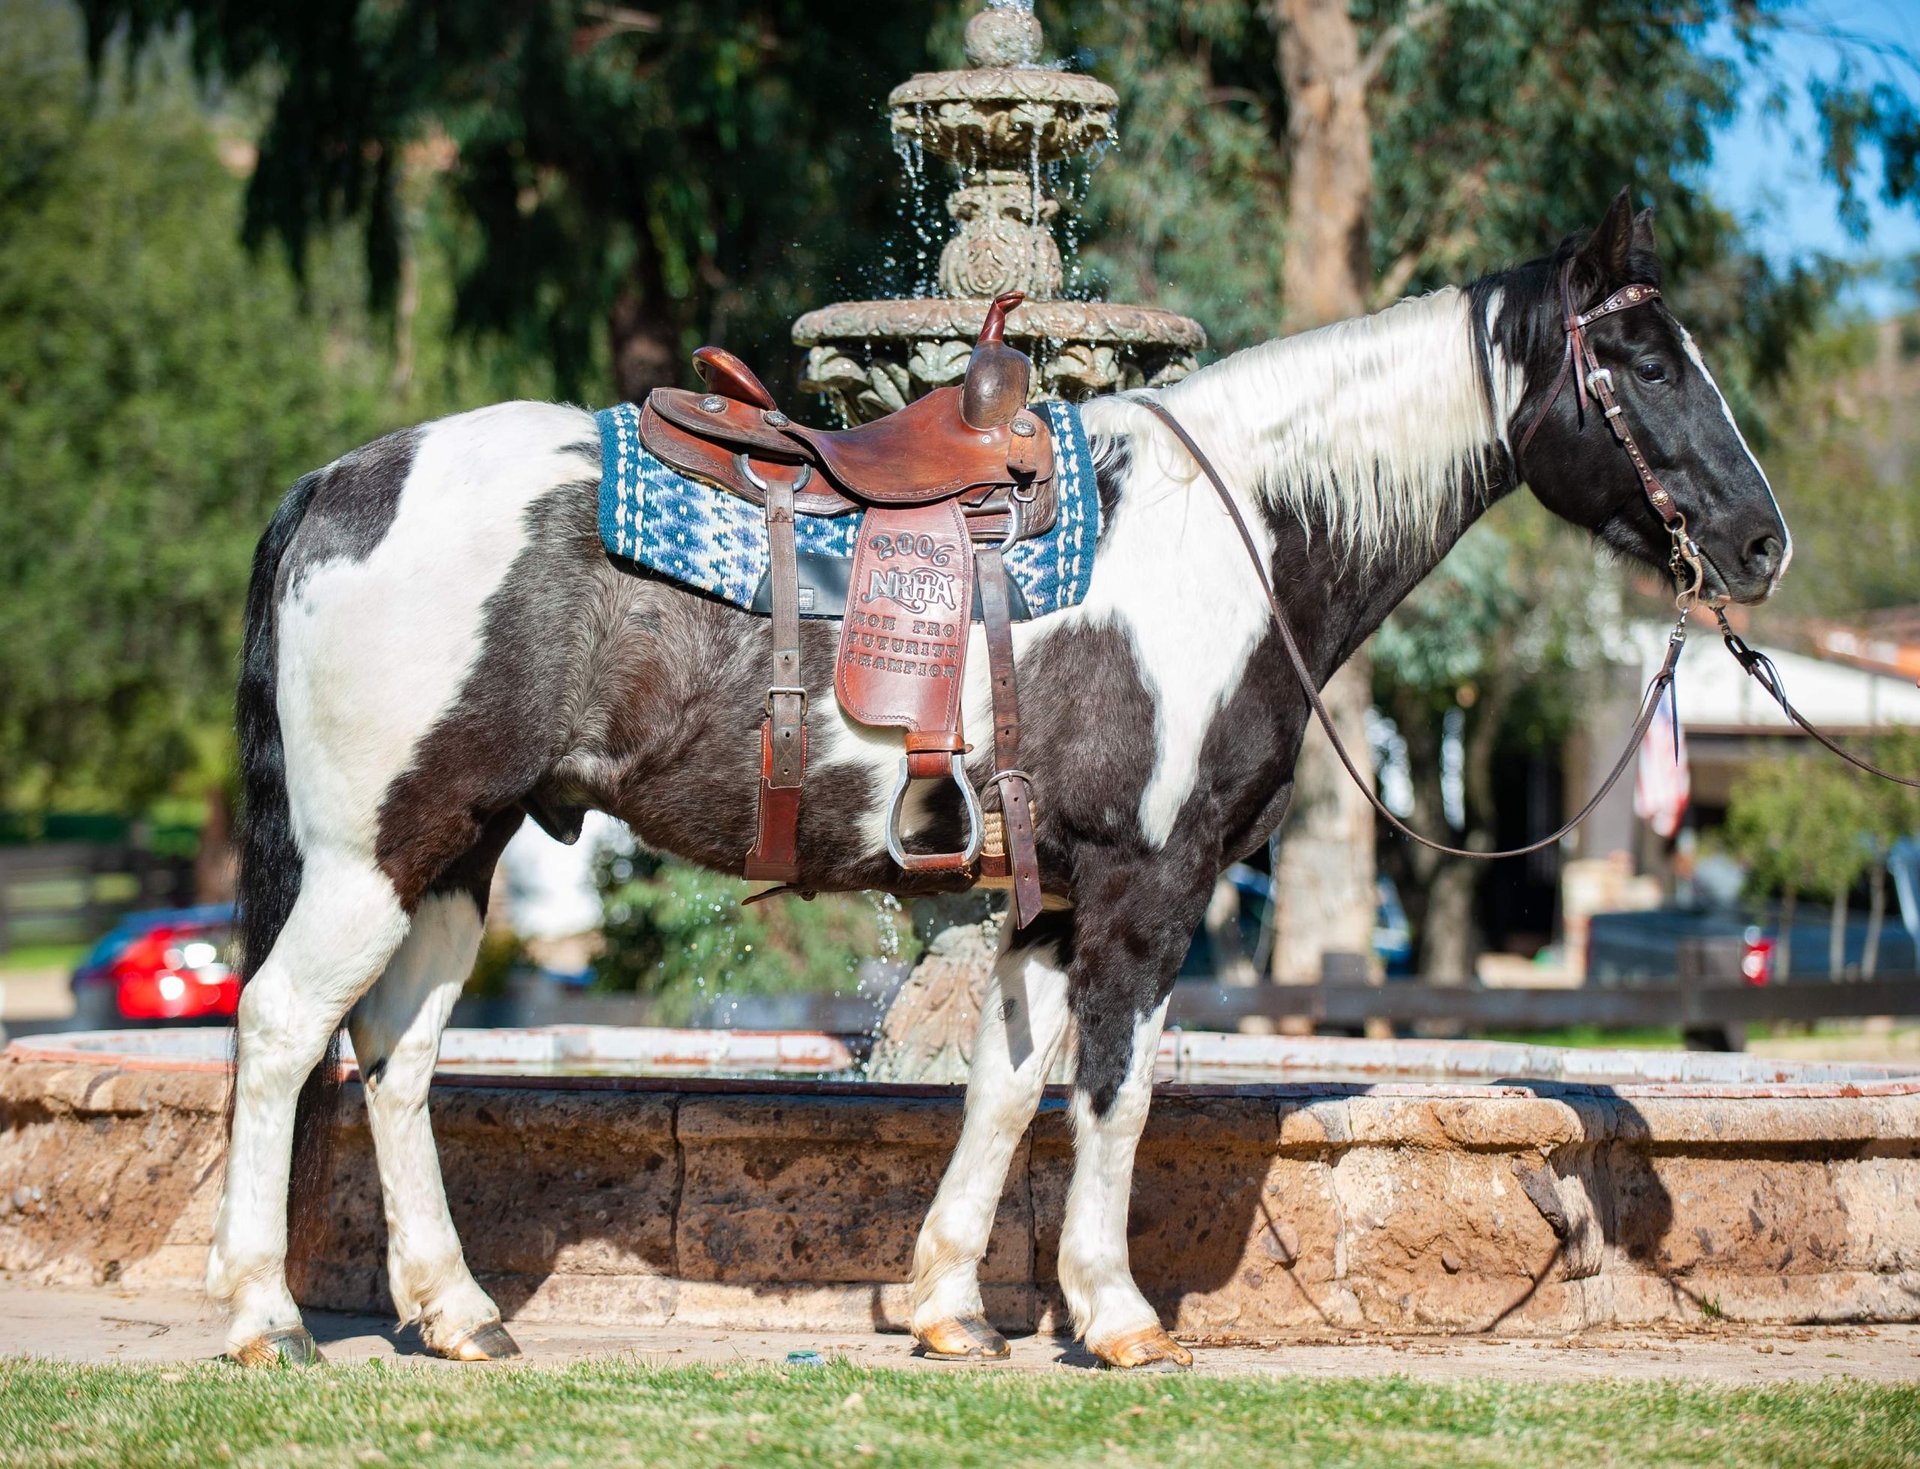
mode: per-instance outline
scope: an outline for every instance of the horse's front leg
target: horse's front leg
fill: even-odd
[[[1170,1336],[1133,1280],[1126,1238],[1135,1152],[1148,1115],[1154,1068],[1173,977],[1204,911],[1210,883],[1199,883],[1192,893],[1170,894],[1163,871],[1113,876],[1096,888],[1120,896],[1114,903],[1079,908],[1071,1002],[1077,1033],[1077,1065],[1071,1112],[1075,1137],[1075,1160],[1062,1230],[1057,1273],[1075,1331],[1095,1357],[1112,1368],[1186,1367],[1192,1354]]]
[[[998,1359],[1010,1354],[1005,1339],[986,1321],[978,1277],[1010,1162],[1032,1118],[1068,1022],[1065,964],[1072,945],[1073,916],[1048,912],[1017,935],[1008,928],[982,1008],[969,1077],[962,1134],[916,1243],[910,1327],[926,1354],[942,1359]]]

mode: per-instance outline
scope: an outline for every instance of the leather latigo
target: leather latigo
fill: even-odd
[[[962,678],[973,592],[974,561],[963,512],[955,501],[915,508],[873,507],[863,518],[835,672],[835,690],[847,715],[861,723],[909,730],[909,752],[964,750],[960,726]]]

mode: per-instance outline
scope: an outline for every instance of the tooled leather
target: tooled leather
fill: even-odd
[[[951,501],[917,508],[874,507],[863,518],[836,662],[835,691],[847,715],[861,723],[908,729],[918,750],[961,749],[961,682],[973,594],[973,556],[961,507]]]
[[[1011,424],[983,430],[968,428],[960,417],[959,388],[941,388],[876,422],[841,431],[817,430],[790,422],[769,425],[765,411],[723,395],[670,388],[654,389],[645,405],[658,419],[693,438],[713,441],[727,458],[734,450],[776,463],[813,463],[844,494],[872,503],[927,504],[983,487],[1013,484],[1018,478],[1049,479],[1053,472],[1051,432],[1043,416],[1024,410],[1015,420],[1031,432],[1015,433]]]
[[[658,414],[652,397],[642,409],[639,428],[641,441],[650,453],[674,470],[713,485],[756,505],[764,504],[764,491],[742,476],[732,452],[713,440],[688,431]],[[1051,470],[1051,440],[1042,451],[1015,435],[1019,450],[1015,462],[1046,460],[1049,473],[1032,481],[1033,498],[1021,507],[1022,538],[1038,537],[1052,529],[1058,512],[1057,481]],[[1010,484],[1005,482],[994,486],[981,486],[960,500],[977,538],[1004,537]],[[861,502],[842,496],[818,473],[795,496],[795,510],[804,516],[842,516],[861,508]],[[792,459],[779,463],[750,455],[751,467],[764,480],[794,476],[802,467]]]

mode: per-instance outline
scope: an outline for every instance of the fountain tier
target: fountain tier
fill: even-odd
[[[908,156],[937,158],[953,165],[960,178],[945,207],[959,227],[941,251],[935,297],[839,303],[807,313],[794,323],[793,341],[808,351],[802,386],[827,396],[849,421],[867,420],[896,410],[927,391],[959,382],[990,299],[1017,290],[1029,298],[1009,319],[1007,336],[1035,359],[1034,394],[1076,400],[1124,388],[1164,385],[1190,372],[1206,337],[1197,323],[1168,311],[1117,303],[1059,299],[1066,273],[1051,226],[1060,209],[1047,181],[1050,165],[1104,149],[1113,140],[1117,94],[1094,78],[1042,66],[1040,27],[1028,9],[1000,4],[976,13],[966,29],[970,69],[917,75],[892,91],[889,102],[893,134]]]

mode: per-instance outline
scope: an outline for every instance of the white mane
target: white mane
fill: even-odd
[[[1423,549],[1445,532],[1469,493],[1478,492],[1521,388],[1518,372],[1495,358],[1492,375],[1500,405],[1490,407],[1475,356],[1467,293],[1451,286],[1380,312],[1243,350],[1164,390],[1163,402],[1189,428],[1237,490],[1294,512],[1309,526],[1324,526],[1333,543],[1362,566],[1391,551]],[[1184,480],[1192,469],[1169,443],[1168,465]],[[1129,415],[1129,431],[1144,416]]]

